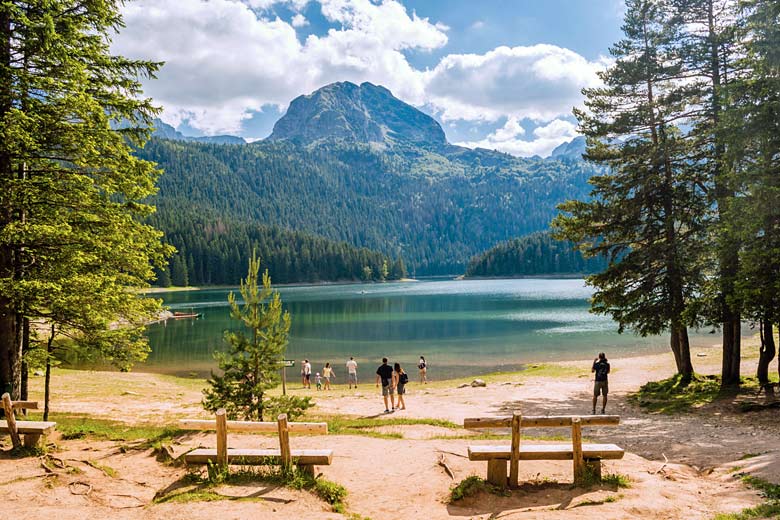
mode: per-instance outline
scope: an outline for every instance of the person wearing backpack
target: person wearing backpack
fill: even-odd
[[[605,353],[601,352],[595,360],[592,367],[592,371],[595,375],[594,390],[592,404],[592,413],[595,414],[599,394],[603,395],[601,414],[604,414],[607,402],[608,388],[608,375],[610,371],[610,365],[607,360]]]
[[[420,358],[418,362],[418,366],[420,378],[420,384],[427,384],[427,363],[424,357],[420,355]]]
[[[394,363],[394,373],[393,377],[396,388],[397,402],[395,406],[396,409],[404,410],[406,409],[404,400],[405,386],[408,382],[408,375],[401,367],[399,363]]]

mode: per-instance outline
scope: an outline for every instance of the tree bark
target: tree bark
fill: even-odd
[[[50,392],[51,368],[51,358],[53,354],[53,342],[55,335],[55,325],[52,324],[49,338],[47,344],[47,350],[45,374],[44,399],[44,406],[43,421],[48,421],[49,416]]]
[[[769,382],[769,366],[776,354],[776,350],[773,333],[773,327],[771,322],[765,318],[760,323],[760,332],[761,342],[758,365],[756,375],[759,382],[762,386],[766,386]]]

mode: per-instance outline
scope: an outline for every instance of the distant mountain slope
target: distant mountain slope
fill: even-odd
[[[557,158],[581,159],[586,150],[586,138],[583,136],[579,136],[571,141],[563,143],[552,150],[550,157],[554,159]]]
[[[153,124],[154,126],[153,136],[159,138],[182,141],[187,141],[220,144],[246,144],[246,141],[241,137],[229,135],[207,136],[194,137],[192,136],[187,136],[176,130],[173,126],[169,125],[158,119],[155,119]]]
[[[138,154],[159,164],[166,172],[161,178],[156,202],[165,223],[172,220],[167,216],[187,208],[197,212],[245,222],[310,233],[329,239],[379,251],[393,259],[402,256],[411,274],[461,274],[470,258],[502,241],[548,228],[560,201],[587,198],[590,188],[586,181],[599,169],[583,161],[562,156],[547,158],[520,158],[494,151],[465,148],[448,144],[437,121],[392,96],[387,89],[369,84],[337,83],[296,99],[267,140],[241,146],[228,146],[177,139],[153,139]]]
[[[441,127],[434,119],[395,97],[388,89],[366,82],[358,86],[350,82],[340,82],[325,86],[309,95],[300,96],[292,101],[285,115],[278,120],[268,141],[288,140],[309,144],[324,140],[341,140],[351,143],[380,143],[385,144],[408,143],[426,147],[442,147],[447,144],[444,132]]]

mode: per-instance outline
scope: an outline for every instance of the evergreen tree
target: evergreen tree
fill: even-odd
[[[685,118],[686,126],[690,128],[686,135],[691,151],[691,165],[698,169],[701,176],[700,186],[707,192],[711,209],[708,227],[711,242],[715,245],[707,256],[712,265],[709,269],[708,284],[702,289],[701,312],[707,321],[722,326],[722,381],[723,386],[738,385],[740,380],[741,334],[742,312],[737,292],[739,269],[740,233],[733,223],[738,216],[735,204],[739,182],[723,128],[729,84],[739,78],[737,55],[742,53],[737,36],[737,28],[740,18],[736,10],[738,3],[731,0],[668,0],[670,16],[683,28],[674,42],[683,64],[679,73],[687,87],[685,95],[689,108]]]
[[[596,287],[592,303],[595,312],[611,315],[618,323],[620,332],[629,326],[642,336],[671,330],[670,345],[675,357],[678,372],[687,380],[693,375],[687,332],[689,300],[702,283],[701,266],[695,261],[701,256],[703,224],[700,217],[706,213],[707,202],[699,191],[695,171],[688,167],[690,160],[681,132],[672,124],[685,109],[678,83],[681,67],[681,56],[675,53],[674,43],[678,36],[661,3],[653,0],[628,0],[623,30],[626,36],[611,49],[616,62],[600,75],[605,87],[585,89],[587,111],[575,110],[582,131],[588,138],[587,159],[610,166],[610,172],[590,179],[594,187],[591,201],[570,201],[559,207],[570,216],[561,215],[554,221],[558,237],[575,241],[586,256],[606,255],[610,265],[602,272],[588,277],[588,282]]]
[[[153,193],[158,172],[151,163],[132,156],[130,145],[140,146],[147,137],[147,129],[155,111],[148,100],[143,98],[139,78],[152,75],[159,65],[110,55],[110,37],[122,23],[115,0],[28,2],[12,0],[0,4],[0,212],[0,392],[9,391],[14,399],[22,395],[22,352],[30,335],[29,320],[42,318],[56,324],[56,329],[122,364],[144,357],[145,345],[138,332],[144,321],[159,309],[159,302],[127,290],[128,286],[143,287],[153,275],[152,265],[161,266],[167,249],[160,244],[160,233],[140,221],[153,211],[143,201]],[[111,331],[109,325],[120,320],[129,327]],[[125,129],[113,130],[112,123],[131,122]]]
[[[290,314],[283,310],[279,293],[271,289],[271,281],[267,269],[263,274],[261,287],[258,278],[260,263],[254,252],[249,263],[247,278],[241,282],[240,289],[243,305],[236,300],[235,294],[231,292],[228,298],[231,311],[231,318],[241,323],[248,332],[225,332],[225,340],[228,345],[228,351],[215,353],[222,375],[212,375],[208,382],[210,387],[204,390],[205,398],[202,405],[208,410],[215,411],[220,408],[225,408],[229,418],[262,421],[267,402],[266,391],[279,384],[279,362],[284,358],[290,325]]]
[[[722,119],[721,133],[724,137],[727,163],[733,165],[735,189],[741,195],[735,198],[732,224],[742,245],[737,280],[735,288],[744,316],[759,324],[761,345],[756,377],[763,386],[769,383],[769,366],[776,354],[774,327],[780,324],[780,2],[766,0],[755,0],[741,4],[737,36],[745,48],[735,67],[742,72],[728,86],[724,93],[728,102]]]

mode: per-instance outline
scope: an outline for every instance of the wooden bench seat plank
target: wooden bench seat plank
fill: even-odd
[[[522,428],[537,427],[571,427],[573,416],[523,416],[520,427]],[[485,418],[468,418],[464,419],[464,428],[471,429],[498,428],[511,428],[511,417],[489,417]],[[620,420],[620,416],[614,415],[593,415],[589,416],[581,416],[581,426],[611,426],[618,425]]]
[[[277,422],[268,422],[236,421],[228,420],[227,425],[228,431],[234,432],[274,433],[278,433],[278,426]],[[327,434],[327,423],[294,423],[290,422],[287,426],[290,433]],[[213,420],[184,419],[179,421],[180,428],[190,430],[200,430],[207,431],[216,429],[216,422]]]
[[[573,460],[572,444],[528,445],[520,445],[519,460]],[[511,447],[507,445],[481,445],[481,446],[468,446],[469,461],[487,461],[496,459],[509,460],[511,456]],[[613,444],[582,444],[583,459],[621,459],[624,455],[624,450]]]
[[[265,464],[281,464],[281,449],[238,449],[228,448],[227,453],[228,463]],[[299,465],[330,465],[332,461],[333,450],[301,449],[290,451],[294,462]],[[203,464],[217,461],[217,449],[196,449],[184,455],[185,462]]]
[[[56,428],[56,422],[30,421],[16,421],[17,429],[19,434],[33,434],[46,435]],[[8,425],[6,420],[0,420],[0,433],[9,433]]]

